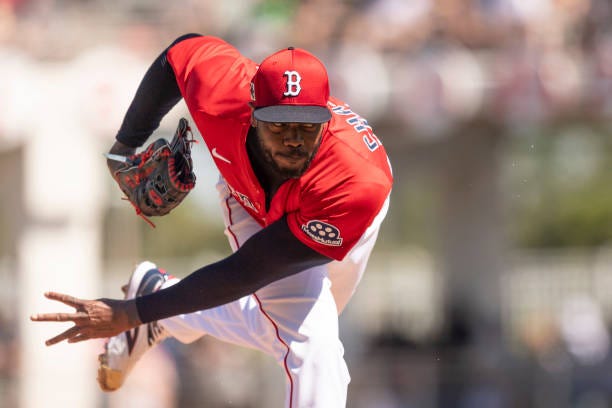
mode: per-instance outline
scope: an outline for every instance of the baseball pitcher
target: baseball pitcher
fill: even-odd
[[[135,150],[144,145],[157,128],[163,116],[182,98],[220,173],[217,189],[232,255],[197,270],[181,280],[171,277],[153,262],[143,261],[131,273],[124,300],[105,299],[87,300],[49,291],[45,296],[76,308],[75,313],[48,313],[32,315],[34,321],[73,321],[74,326],[47,341],[48,346],[63,341],[78,342],[94,338],[109,338],[99,359],[98,382],[104,391],[118,390],[140,356],[169,335],[187,344],[207,334],[227,342],[260,350],[275,360],[286,374],[286,407],[344,408],[350,379],[338,333],[338,318],[358,286],[388,207],[393,174],[384,148],[367,121],[342,101],[330,95],[327,71],[323,63],[308,51],[291,47],[278,51],[257,64],[220,38],[190,34],[178,38],[158,56],[145,74],[108,154],[109,170],[139,215],[152,216],[167,214],[196,183],[191,170],[189,123],[180,123],[172,143],[159,142],[138,155]]]

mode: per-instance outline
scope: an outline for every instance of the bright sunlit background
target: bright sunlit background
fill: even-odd
[[[198,185],[183,205],[151,228],[136,215],[109,176],[102,153],[108,150],[142,76],[153,59],[179,35],[191,32],[221,36],[256,61],[289,44],[308,49],[324,61],[330,73],[332,92],[369,120],[390,154],[396,180],[389,214],[367,272],[356,295],[341,318],[341,332],[352,377],[348,401],[349,408],[506,408],[602,408],[612,406],[612,358],[610,351],[612,313],[612,4],[607,0],[310,0],[306,1],[254,0],[105,0],[0,0],[0,323],[0,406],[9,408],[126,407],[213,407],[253,408],[282,406],[284,387],[281,370],[264,355],[206,338],[185,347],[171,339],[145,356],[121,391],[108,395],[99,391],[95,380],[100,341],[46,348],[43,343],[65,326],[29,322],[29,314],[63,309],[42,297],[44,290],[64,291],[82,297],[122,297],[120,289],[136,263],[147,258],[180,277],[229,253],[213,188],[218,177],[202,142],[194,148]],[[189,116],[182,102],[165,118],[155,137],[170,138],[180,116]]]

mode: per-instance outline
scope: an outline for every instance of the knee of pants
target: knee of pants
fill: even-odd
[[[350,381],[350,375],[343,356],[344,352],[342,344],[337,336],[329,336],[324,333],[320,333],[309,337],[306,341],[292,343],[292,352],[287,357],[287,368],[292,372],[294,401],[300,406],[325,407],[343,407],[345,402],[347,388]]]
[[[288,355],[293,358],[296,365],[315,365],[319,366],[326,362],[333,363],[344,362],[344,349],[342,344],[336,333],[327,333],[322,331],[310,334],[299,340],[295,340],[291,342],[291,353]]]

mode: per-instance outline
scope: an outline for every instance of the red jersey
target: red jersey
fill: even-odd
[[[167,53],[168,60],[175,73],[178,85],[193,119],[212,155],[218,169],[228,185],[233,196],[262,226],[266,226],[286,215],[290,230],[301,242],[322,254],[340,261],[357,242],[383,206],[392,186],[392,175],[385,149],[365,120],[336,98],[330,97],[328,104],[333,117],[324,127],[320,146],[307,171],[298,179],[290,179],[282,184],[266,209],[265,193],[253,171],[246,147],[246,140],[250,125],[250,82],[257,69],[257,63],[241,55],[235,48],[219,38],[206,36],[184,40],[173,46]]]

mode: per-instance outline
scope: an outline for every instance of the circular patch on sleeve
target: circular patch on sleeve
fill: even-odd
[[[340,246],[343,240],[340,235],[339,229],[333,225],[317,220],[311,220],[306,224],[301,226],[301,228],[313,241],[329,246]]]

